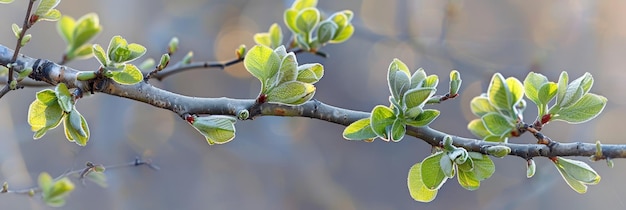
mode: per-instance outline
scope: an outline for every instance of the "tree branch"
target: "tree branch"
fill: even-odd
[[[346,126],[357,120],[369,117],[370,113],[331,106],[316,100],[312,100],[297,106],[291,106],[270,103],[256,104],[254,99],[208,98],[192,97],[170,92],[153,86],[146,82],[141,82],[134,85],[123,85],[116,83],[109,79],[103,79],[92,81],[76,81],[76,74],[80,71],[56,64],[48,60],[36,59],[21,55],[16,63],[33,69],[31,78],[53,85],[63,82],[70,88],[78,88],[85,92],[100,92],[149,104],[159,108],[166,109],[176,113],[182,118],[188,114],[232,115],[236,116],[239,111],[248,110],[250,114],[250,119],[260,116],[281,116],[314,118]],[[497,143],[462,137],[452,136],[454,146],[462,147],[469,151],[485,153],[485,149],[494,145],[504,145],[511,148],[511,155],[527,159],[535,157],[575,156],[593,156],[596,152],[596,145],[591,143],[560,143],[556,142],[549,146],[542,144],[531,144]],[[429,127],[415,127],[407,126],[407,134],[418,138],[433,146],[440,146],[440,143],[447,134]],[[597,157],[601,159],[608,158],[626,158],[626,144],[602,144],[603,157]],[[0,45],[0,64],[8,64],[14,51],[4,46]]]

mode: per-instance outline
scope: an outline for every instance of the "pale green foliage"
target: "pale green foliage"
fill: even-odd
[[[66,177],[62,178],[58,180],[54,180],[49,174],[44,172],[39,175],[38,180],[38,184],[42,194],[43,201],[48,205],[55,207],[59,207],[65,205],[65,199],[69,194],[75,187],[73,183]]]
[[[128,85],[133,85],[143,80],[143,75],[138,67],[132,64],[127,63],[137,59],[146,53],[146,48],[138,44],[134,43],[129,44],[125,39],[120,36],[114,36],[110,42],[106,52],[104,50],[100,45],[96,44],[92,45],[93,51],[93,55],[106,70],[104,74],[106,76],[121,84]]]
[[[346,10],[334,13],[326,19],[323,18],[320,12],[316,7],[318,1],[306,0],[295,0],[291,7],[286,10],[284,14],[284,22],[293,34],[295,44],[302,49],[309,51],[317,51],[319,48],[328,43],[340,43],[345,41],[351,37],[354,31],[354,27],[351,23],[353,15],[352,11]]]
[[[456,175],[460,185],[466,189],[471,190],[475,190],[479,188],[481,181],[490,177],[495,171],[495,167],[489,156],[474,152],[468,152],[463,148],[458,148],[452,145],[452,138],[449,136],[445,136],[443,142],[443,148],[427,157],[420,163],[415,164],[409,171],[408,180],[408,187],[412,197],[416,200],[422,202],[428,202],[432,201],[441,187],[447,180],[452,178]]]
[[[436,87],[438,83],[438,77],[435,75],[427,75],[423,69],[419,69],[412,75],[407,66],[400,60],[394,59],[389,66],[387,76],[388,86],[391,96],[389,100],[392,105],[388,107],[380,105],[376,106],[372,111],[369,119],[371,125],[367,126],[362,119],[355,122],[344,129],[344,138],[351,140],[366,140],[378,137],[386,141],[390,140],[395,142],[399,141],[404,137],[407,125],[418,127],[428,125],[438,117],[440,112],[433,109],[424,109],[424,107],[432,98],[436,91]],[[456,81],[455,86],[460,85],[460,78],[456,75]]]
[[[279,25],[275,23],[270,26],[269,31],[270,32],[264,33],[258,33],[253,36],[255,43],[259,45],[262,45],[275,49],[281,45],[282,45],[283,36],[282,31]]]
[[[234,123],[236,122],[236,118],[228,116],[223,116],[211,115],[213,116],[198,117],[194,117],[194,122],[193,120],[192,126],[197,130],[203,135],[204,135],[209,145],[218,144],[223,144],[228,142],[232,140],[235,136],[235,130]]]
[[[600,177],[590,166],[585,163],[580,161],[558,157],[554,162],[553,160],[555,166],[558,170],[561,175],[568,185],[575,191],[581,194],[587,192],[587,185],[594,185],[600,182]]]
[[[60,11],[54,8],[59,4],[61,0],[40,0],[39,3],[34,12],[34,15],[38,16],[37,20],[39,21],[40,20],[55,21],[60,19],[61,15]]]
[[[292,52],[287,53],[283,45],[273,50],[269,47],[262,45],[257,45],[248,51],[244,60],[244,66],[252,75],[261,81],[261,90],[259,96],[266,95],[268,102],[282,103],[285,104],[296,105],[304,103],[313,97],[316,89],[314,85],[323,75],[323,66],[320,64],[306,64],[299,66],[294,53]]]
[[[65,60],[70,61],[76,59],[85,59],[90,57],[93,55],[90,41],[98,35],[102,31],[102,27],[99,23],[99,18],[97,14],[93,13],[89,13],[76,20],[69,16],[63,16],[57,23],[57,31],[67,44],[65,52]]]
[[[28,115],[28,122],[35,133],[33,137],[35,139],[41,138],[47,131],[56,127],[63,121],[66,137],[69,141],[74,142],[81,146],[85,146],[89,138],[90,134],[88,125],[85,118],[75,109],[73,97],[64,83],[59,83],[54,90],[49,89],[43,90],[37,93],[37,99],[30,104]]]
[[[15,0],[0,0],[0,3],[3,4],[8,4],[13,2]]]

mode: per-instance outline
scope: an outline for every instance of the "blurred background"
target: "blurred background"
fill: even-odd
[[[609,169],[604,162],[590,163],[602,176],[602,181],[581,196],[568,187],[547,158],[537,158],[537,174],[531,180],[525,177],[525,161],[516,157],[494,159],[497,171],[475,191],[466,191],[453,179],[443,186],[432,203],[418,203],[409,196],[406,181],[409,168],[429,154],[430,146],[418,139],[407,137],[399,143],[376,141],[372,143],[352,142],[342,139],[343,126],[306,118],[261,117],[251,121],[237,122],[237,138],[226,145],[209,146],[202,136],[172,112],[136,102],[103,94],[96,94],[79,101],[78,108],[89,123],[92,137],[85,148],[66,141],[62,127],[53,130],[35,142],[25,115],[38,87],[10,92],[0,100],[0,181],[8,181],[12,189],[25,189],[35,185],[38,174],[45,171],[54,176],[84,167],[86,161],[107,165],[130,162],[136,157],[150,159],[161,168],[158,172],[142,166],[106,170],[108,188],[102,188],[90,182],[79,184],[69,197],[64,209],[426,209],[588,209],[599,206],[614,209],[626,209],[621,193],[625,187],[626,163],[617,159],[615,168]],[[328,1],[321,0],[318,7],[327,13],[348,9],[354,12],[355,35],[346,42],[321,48],[331,56],[326,59],[303,53],[297,57],[300,63],[321,62],[325,67],[325,76],[317,85],[316,99],[335,106],[369,112],[376,104],[388,104],[387,67],[393,58],[399,58],[413,70],[423,66],[429,74],[440,75],[440,93],[447,91],[448,72],[454,68],[461,72],[463,83],[461,97],[432,107],[441,110],[442,114],[432,125],[435,129],[461,136],[472,137],[465,125],[474,117],[469,110],[469,100],[485,90],[492,74],[496,72],[522,79],[531,71],[540,72],[554,82],[561,71],[567,70],[574,79],[586,72],[592,73],[596,82],[592,91],[610,99],[602,115],[588,123],[576,126],[554,121],[542,131],[554,140],[564,142],[594,142],[626,144],[619,125],[626,116],[626,94],[619,91],[626,85],[623,70],[626,52],[626,28],[623,24],[626,1],[506,1],[484,0],[474,1],[362,0]],[[149,48],[145,57],[159,58],[171,37],[176,36],[181,40],[180,51],[173,56],[173,63],[182,58],[187,51],[195,51],[194,61],[222,61],[234,58],[234,50],[241,44],[253,46],[253,34],[266,31],[274,21],[280,24],[286,37],[288,31],[282,20],[284,9],[290,6],[292,1],[208,0],[134,0],[63,0],[58,8],[64,14],[77,18],[89,12],[98,12],[104,30],[94,42],[106,46],[111,36],[118,35]],[[248,74],[241,63],[222,70],[200,69],[179,74],[151,83],[166,90],[197,97],[213,97],[254,98],[259,92],[260,83]],[[54,22],[40,22],[30,31],[34,38],[22,52],[30,56],[59,61],[65,48],[64,42],[57,34]],[[27,1],[17,1],[12,4],[0,6],[0,44],[12,47],[15,41],[10,29],[11,23],[22,23]],[[49,209],[38,197],[2,193],[0,200],[1,209]],[[69,63],[74,68],[92,70],[98,67],[97,61],[91,59]],[[533,143],[535,138],[527,134],[509,141],[520,143]],[[529,105],[525,121],[532,122],[537,109]]]

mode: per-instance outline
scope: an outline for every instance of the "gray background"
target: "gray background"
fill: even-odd
[[[158,172],[144,167],[107,170],[108,188],[102,188],[88,182],[85,186],[78,185],[67,201],[66,209],[462,209],[587,209],[599,206],[616,209],[626,208],[620,193],[626,185],[622,179],[626,167],[620,159],[612,170],[604,162],[590,163],[602,176],[602,181],[581,196],[567,186],[548,159],[537,158],[538,172],[533,179],[525,179],[525,162],[517,156],[494,160],[497,172],[476,191],[463,190],[453,179],[443,186],[436,200],[426,204],[411,200],[406,187],[407,170],[428,155],[430,146],[410,136],[397,144],[378,141],[373,143],[349,142],[341,137],[343,127],[322,121],[303,118],[262,117],[252,121],[237,122],[237,139],[225,145],[209,146],[200,134],[173,113],[129,100],[98,94],[80,100],[78,106],[90,125],[92,136],[86,148],[66,141],[61,127],[34,141],[25,117],[37,87],[11,92],[0,100],[0,181],[8,181],[13,189],[35,186],[37,175],[44,170],[55,175],[83,167],[86,160],[107,165],[131,161],[136,156],[152,160],[162,168]],[[461,98],[433,106],[443,112],[431,127],[457,135],[471,137],[465,126],[473,117],[469,111],[469,100],[485,90],[492,73],[498,72],[523,79],[530,70],[541,72],[554,81],[562,70],[567,70],[573,79],[587,72],[593,73],[596,82],[592,91],[606,96],[610,99],[603,114],[589,123],[573,126],[558,121],[548,125],[543,131],[554,140],[565,142],[579,141],[584,142],[625,143],[619,126],[625,116],[623,59],[626,48],[626,29],[623,25],[625,1],[402,1],[351,0],[347,1],[321,1],[318,7],[329,13],[345,9],[354,11],[355,35],[347,42],[322,48],[331,56],[325,59],[305,54],[298,57],[299,62],[321,62],[325,67],[325,76],[317,85],[316,99],[338,106],[367,112],[377,104],[387,104],[386,68],[393,58],[401,58],[412,70],[422,66],[430,74],[440,74],[440,93],[444,92],[450,69],[458,69],[464,78]],[[62,13],[77,18],[89,12],[98,12],[104,31],[94,42],[106,46],[110,37],[117,35],[148,47],[147,57],[159,58],[172,35],[181,39],[181,51],[173,56],[174,62],[190,50],[194,51],[196,61],[230,60],[239,44],[253,45],[252,34],[265,31],[276,21],[286,30],[281,15],[291,1],[107,0],[64,0],[58,7]],[[175,75],[162,82],[152,81],[154,85],[178,93],[201,97],[254,98],[258,92],[260,84],[239,64],[225,70],[201,69]],[[40,22],[32,29],[33,39],[23,52],[34,57],[59,60],[65,45],[56,32],[55,23]],[[9,24],[22,22],[26,1],[18,1],[9,5],[0,5],[0,44],[15,46]],[[39,198],[3,193],[0,197],[1,209],[48,209]],[[97,61],[91,59],[68,64],[73,67],[88,70],[97,69]],[[527,134],[510,141],[521,143],[534,143],[533,137]],[[527,122],[532,122],[535,108],[530,105],[526,117]]]

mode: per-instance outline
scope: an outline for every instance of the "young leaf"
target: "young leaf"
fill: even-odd
[[[287,82],[296,80],[297,76],[297,61],[294,53],[290,52],[283,58],[278,72],[276,81],[274,84],[278,85]]]
[[[8,4],[13,2],[15,0],[0,0],[0,3],[3,4]]]
[[[71,48],[76,49],[86,44],[95,37],[102,31],[102,27],[99,23],[99,16],[95,13],[88,13],[80,18],[76,21],[75,26],[72,31]]]
[[[560,168],[565,172],[571,177],[579,181],[584,184],[595,184],[599,183],[600,179],[601,179],[599,175],[587,164],[581,161],[573,160],[560,157],[557,157],[556,167]]]
[[[476,152],[469,152],[469,156],[470,156],[472,160],[474,165],[474,169],[473,171],[476,179],[480,181],[481,181],[488,178],[492,176],[492,175],[495,171],[495,166],[491,159],[486,155],[481,154]]]
[[[436,91],[436,89],[431,87],[426,87],[422,88],[418,88],[412,89],[406,92],[403,97],[404,103],[408,109],[419,106],[423,106],[429,98],[433,96]]]
[[[112,71],[112,76],[111,78],[116,82],[125,85],[132,85],[137,83],[143,80],[143,75],[141,72],[135,65],[131,64],[125,64],[125,65],[122,71]]]
[[[57,127],[60,123],[64,113],[58,102],[53,90],[47,89],[41,91],[37,93],[37,99],[30,104],[28,114],[28,122],[31,127],[32,131],[36,132],[33,138],[38,139],[44,135],[47,130]]]
[[[442,155],[440,159],[440,168],[447,178],[451,178],[454,177],[454,172],[455,174],[453,160],[450,159],[448,155]]]
[[[475,119],[469,122],[467,127],[470,132],[476,136],[480,138],[483,138],[492,135],[486,128],[484,125],[483,121],[480,119]]]
[[[86,121],[82,115],[74,108],[65,119],[64,124],[65,131],[66,137],[69,141],[75,142],[77,144],[84,147],[89,139],[90,134],[88,125]]]
[[[58,207],[63,206],[65,202],[65,198],[74,188],[74,184],[66,177],[59,180],[54,181],[48,173],[44,172],[39,175],[38,180],[39,188],[41,189],[42,195],[44,202],[49,205],[54,207]]]
[[[512,100],[512,105],[518,104],[519,101],[522,100],[522,99],[524,95],[524,87],[520,81],[516,78],[512,77],[510,77],[505,80],[509,90],[511,94]]]
[[[298,30],[307,36],[307,41],[310,37],[309,33],[313,31],[314,27],[319,23],[320,19],[320,15],[319,10],[313,7],[309,7],[309,8],[302,9],[298,14],[295,21],[296,26]]]
[[[290,8],[290,9],[285,10],[284,17],[284,21],[288,28],[295,34],[299,33],[300,32],[297,27],[296,24],[296,18],[298,14],[299,10],[293,9]]]
[[[536,165],[533,159],[529,159],[528,161],[527,159],[527,178],[529,178],[533,177],[536,171]]]
[[[388,68],[388,73],[387,77],[389,89],[393,97],[396,101],[401,102],[402,98],[405,93],[411,86],[411,74],[407,66],[403,62],[398,59],[394,59],[390,64]]]
[[[72,111],[73,107],[73,100],[72,95],[69,91],[65,83],[59,83],[55,88],[55,94],[57,98],[57,100],[60,106],[63,110],[64,112],[68,112]]]
[[[508,86],[505,80],[501,74],[497,73],[493,75],[492,79],[488,88],[488,97],[491,104],[498,109],[503,110],[511,110],[513,106],[513,98]]]
[[[414,89],[418,87],[423,87],[424,80],[426,80],[427,76],[424,69],[423,68],[419,68],[411,77],[411,85],[409,89]]]
[[[422,161],[421,166],[421,175],[424,186],[428,189],[433,190],[437,190],[445,183],[446,179],[446,175],[442,170],[440,164],[440,159],[444,156],[444,152],[438,152],[427,157]]]
[[[197,117],[191,125],[202,134],[206,138],[209,145],[218,144],[223,144],[228,142],[232,140],[235,136],[235,130],[234,123],[236,122],[236,118],[228,116],[224,116],[210,115],[212,116],[201,117]]]
[[[492,113],[494,112],[483,115],[481,118],[484,124],[484,126],[491,134],[499,136],[502,136],[506,134],[512,130],[515,126],[515,125],[508,120],[508,118],[498,113]]]
[[[548,79],[544,75],[537,73],[533,72],[529,72],[529,73],[526,77],[523,83],[524,86],[525,94],[528,98],[536,104],[543,104],[539,99],[539,90],[544,84],[548,83]]]
[[[317,38],[320,43],[326,43],[333,39],[336,33],[338,28],[337,24],[331,21],[322,21],[319,25],[317,32]]]
[[[17,24],[13,23],[12,26],[12,30],[16,38],[19,38],[21,34],[22,30]]]
[[[399,142],[404,136],[406,132],[406,125],[404,121],[402,119],[396,118],[392,125],[390,131],[389,129],[388,136],[389,136],[391,141],[395,142]]]
[[[373,108],[370,118],[371,122],[371,126],[374,133],[378,136],[387,141],[389,140],[389,136],[387,134],[387,127],[391,127],[396,118],[395,115],[391,109],[385,106],[379,105]]]
[[[313,84],[317,82],[322,78],[324,73],[324,69],[322,65],[318,63],[314,63],[310,64],[305,64],[298,66],[298,74],[296,80],[299,81],[311,84]]]
[[[480,186],[480,182],[475,176],[473,171],[470,171],[458,170],[457,178],[460,185],[464,188],[468,190],[473,190],[471,191],[478,189]]]
[[[587,93],[578,101],[574,104],[570,106],[561,109],[551,118],[554,120],[561,120],[570,123],[574,124],[581,123],[588,121],[594,118],[600,114],[606,105],[607,101],[605,97],[601,96],[591,93]]]
[[[536,104],[542,104],[547,105],[555,96],[557,94],[558,88],[557,84],[553,82],[547,82],[540,87],[538,93],[538,103]]]
[[[271,78],[277,73],[280,66],[281,60],[277,54],[270,48],[266,46],[258,45],[250,49],[246,55],[244,59],[244,65],[247,70],[255,77],[260,80],[262,84],[262,88],[261,92],[264,93],[270,84],[267,84],[269,79]]]
[[[318,1],[316,0],[295,0],[292,5],[291,8],[293,9],[300,10],[311,7],[316,7]]]
[[[410,169],[408,174],[407,183],[410,194],[413,199],[420,202],[428,202],[433,201],[437,194],[437,190],[431,190],[427,188],[424,184],[422,180],[421,171],[421,163],[415,163]]]
[[[477,96],[472,99],[470,103],[470,107],[473,114],[479,117],[481,117],[488,113],[497,112],[498,112],[497,108],[495,107],[490,103],[488,98],[483,96]]]
[[[93,54],[94,56],[103,67],[107,67],[109,65],[109,61],[103,48],[98,44],[95,44],[92,46],[93,50]]]
[[[285,103],[283,104],[298,105],[304,103],[314,96],[315,90],[315,86],[310,84],[297,81],[290,81],[279,85],[271,90],[267,95],[267,102]]]
[[[270,26],[269,33],[270,44],[269,47],[273,48],[271,49],[275,49],[278,47],[282,45],[283,36],[281,28],[278,24],[275,23]]]
[[[372,129],[370,123],[370,118],[365,118],[356,121],[351,124],[345,128],[343,132],[343,136],[345,139],[352,140],[363,140],[376,138],[377,136]]]
[[[406,125],[410,125],[416,127],[426,126],[433,122],[438,116],[439,116],[440,112],[439,110],[429,109],[425,109],[416,117],[412,119],[407,119]]]
[[[45,16],[60,3],[61,0],[41,0],[38,5],[34,13],[36,15],[40,16]]]

